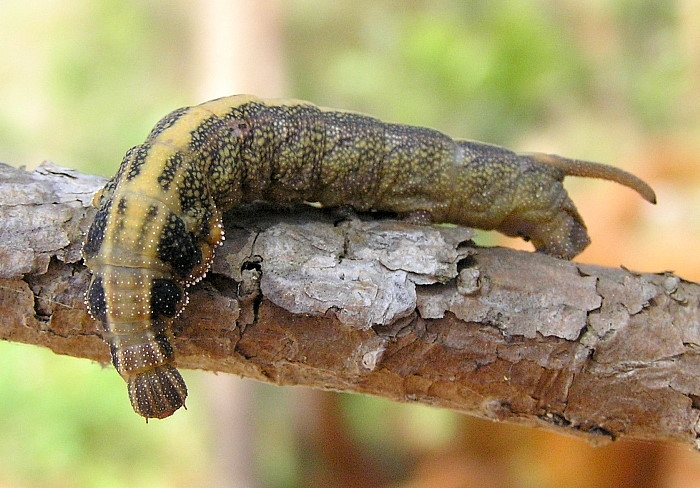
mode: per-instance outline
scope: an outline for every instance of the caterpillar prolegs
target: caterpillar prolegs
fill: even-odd
[[[351,205],[358,210],[382,210],[405,214],[417,211],[429,214],[433,220],[492,230],[531,239],[538,251],[570,260],[589,244],[585,225],[561,183],[566,175],[603,178],[631,187],[652,203],[656,200],[653,190],[638,177],[614,167],[542,154],[518,154],[500,147],[467,140],[455,140],[433,129],[386,123],[366,115],[322,108],[297,100],[264,100],[243,94],[175,110],[160,120],[144,142],[128,151],[117,173],[94,200],[98,211],[84,243],[84,259],[93,276],[85,299],[92,316],[101,322],[117,370],[126,381],[134,411],[147,418],[165,418],[184,405],[187,389],[173,362],[171,323],[187,303],[186,288],[204,277],[223,238],[221,212],[239,203],[260,200],[283,203],[299,201],[318,202],[325,206]]]

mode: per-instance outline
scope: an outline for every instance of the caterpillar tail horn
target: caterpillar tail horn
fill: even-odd
[[[645,182],[637,176],[619,168],[599,163],[566,158],[556,155],[540,153],[523,153],[540,162],[559,168],[568,176],[577,176],[591,178],[597,178],[612,181],[628,187],[640,194],[644,199],[653,204],[656,204],[656,196],[654,190]]]

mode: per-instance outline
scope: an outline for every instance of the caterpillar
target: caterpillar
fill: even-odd
[[[143,143],[128,150],[117,173],[95,197],[96,216],[84,241],[83,258],[92,275],[85,301],[91,316],[100,322],[116,370],[125,379],[133,409],[145,418],[167,418],[185,403],[187,388],[175,365],[170,324],[187,304],[187,288],[201,279],[209,269],[216,249],[223,241],[222,212],[238,204],[260,199],[280,203],[300,201],[317,202],[327,207],[349,205],[360,211],[375,209],[403,214],[420,213],[438,221],[498,231],[531,240],[538,251],[570,260],[588,245],[589,239],[582,219],[561,183],[569,175],[608,179],[632,188],[650,202],[655,203],[655,193],[643,180],[612,166],[537,153],[519,154],[501,147],[468,140],[456,140],[433,129],[383,122],[367,115],[323,108],[299,100],[265,100],[246,95],[237,95],[174,110],[159,121]]]

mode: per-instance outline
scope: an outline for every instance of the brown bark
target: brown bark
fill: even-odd
[[[175,324],[178,366],[233,373],[267,382],[367,393],[395,400],[443,407],[494,420],[537,426],[585,437],[594,444],[622,438],[677,441],[698,448],[700,409],[700,287],[669,273],[646,274],[563,261],[538,254],[471,246],[469,229],[439,226],[415,226],[391,220],[370,220],[307,207],[285,210],[257,205],[229,212],[225,219],[227,238],[207,279],[191,289],[191,303]],[[80,243],[94,211],[88,208],[92,194],[105,181],[48,165],[32,173],[0,165],[0,338],[48,347],[58,353],[107,362],[109,353],[82,302],[89,275],[79,258]]]

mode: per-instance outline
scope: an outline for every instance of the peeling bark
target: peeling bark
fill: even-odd
[[[174,323],[178,366],[232,373],[272,383],[366,393],[395,400],[444,407],[485,418],[540,427],[581,436],[595,444],[625,438],[676,441],[700,448],[700,286],[668,273],[644,274],[559,260],[542,255],[499,248],[474,248],[469,229],[444,226],[416,226],[387,219],[371,219],[303,206],[291,211],[258,204],[228,212],[225,219],[227,238],[208,277],[191,289],[190,306]],[[101,340],[97,323],[89,318],[82,302],[89,275],[79,259],[82,236],[95,212],[88,207],[93,194],[105,181],[48,164],[31,173],[0,164],[0,339],[46,346],[57,353],[109,362],[109,349]]]

